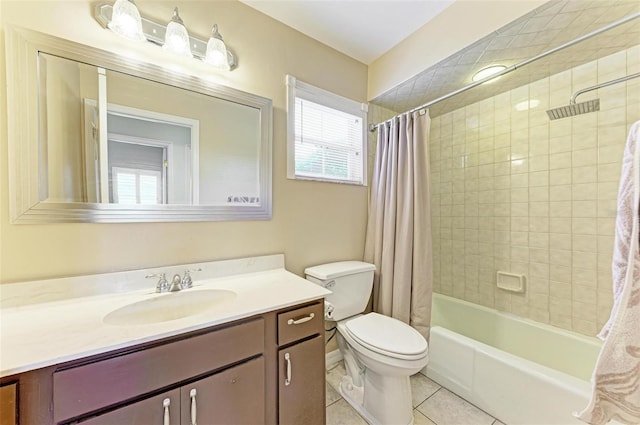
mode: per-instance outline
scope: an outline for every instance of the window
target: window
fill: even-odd
[[[113,167],[112,171],[114,178],[113,192],[114,202],[120,204],[159,204],[163,203],[162,183],[162,176],[161,172],[152,170],[131,169],[125,168]]]
[[[366,185],[366,121],[367,105],[334,94],[300,81],[291,76],[287,76],[288,107],[288,178],[316,180]]]

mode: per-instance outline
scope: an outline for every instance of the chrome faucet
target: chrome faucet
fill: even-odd
[[[170,292],[177,292],[183,289],[182,284],[182,279],[180,275],[179,274],[175,274],[172,279],[169,289]]]
[[[203,270],[200,268],[196,268],[198,269],[186,270],[185,269],[184,276],[181,277],[178,273],[174,275],[170,283],[167,281],[165,273],[155,274],[151,274],[144,277],[149,278],[159,278],[158,282],[156,286],[156,293],[177,292],[183,289],[187,289],[193,287],[193,281],[190,272],[197,272]]]
[[[185,270],[184,275],[182,278],[182,289],[187,289],[192,287],[193,283],[192,278],[190,274],[192,272],[197,272],[202,271],[201,267],[196,269],[190,270]]]
[[[166,278],[166,274],[164,273],[160,273],[162,274],[151,274],[144,277],[147,278],[157,278],[159,279],[156,286],[156,291],[157,293],[161,293],[168,292],[170,289],[169,284]]]

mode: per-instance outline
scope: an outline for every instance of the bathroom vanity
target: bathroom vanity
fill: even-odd
[[[328,291],[284,270],[282,255],[196,265],[209,277],[194,277],[194,287],[182,291],[233,291],[237,297],[202,312],[176,319],[127,326],[104,323],[105,311],[114,311],[141,301],[147,310],[130,316],[133,322],[149,315],[148,304],[182,293],[150,294],[148,281],[144,290],[94,294],[70,298],[70,293],[87,290],[78,286],[79,278],[23,283],[24,288],[2,287],[2,327],[0,395],[0,424],[57,424],[80,423],[89,425],[134,424],[325,424],[324,318],[323,297]],[[87,277],[94,289],[104,287],[99,283],[109,279],[127,290],[149,270]],[[46,295],[47,302],[25,305],[19,300],[29,291],[38,291],[53,285],[65,288],[59,292]],[[165,268],[170,273],[179,273],[180,266]],[[55,326],[67,322],[67,328]]]

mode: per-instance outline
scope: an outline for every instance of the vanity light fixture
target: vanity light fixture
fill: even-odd
[[[491,65],[480,70],[473,75],[472,80],[474,82],[482,80],[490,76],[500,72],[506,69],[507,67],[503,65]],[[499,77],[495,77],[497,78],[487,81],[487,83],[496,81]]]
[[[163,47],[164,49],[184,57],[193,58],[190,47],[189,35],[179,15],[178,8],[175,7],[171,20],[167,25]]]
[[[211,38],[207,41],[189,35],[178,13],[178,9],[174,8],[174,14],[170,22],[166,25],[141,16],[133,0],[116,0],[115,4],[107,3],[100,3],[95,6],[94,17],[104,28],[108,28],[122,36],[135,40],[146,40],[184,57],[192,57],[209,64],[218,69],[225,70],[233,70],[237,65],[237,58],[228,48],[222,39],[216,25],[214,25]],[[137,22],[141,24],[139,28]]]
[[[146,39],[143,33],[141,17],[137,8],[133,0],[117,0],[113,6],[112,18],[107,27],[117,34],[129,39],[137,41],[145,41]]]

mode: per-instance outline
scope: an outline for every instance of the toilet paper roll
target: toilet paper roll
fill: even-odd
[[[324,316],[326,320],[331,320],[333,316],[334,307],[330,302],[326,301],[324,301],[324,312],[325,310]]]

